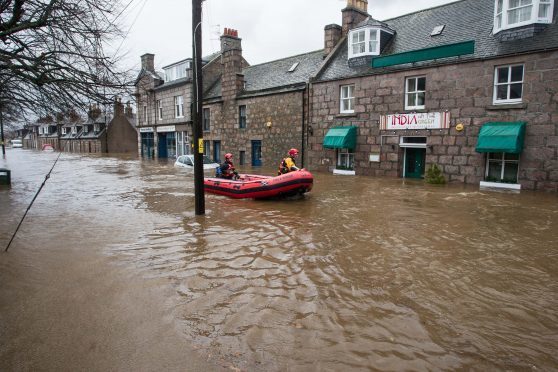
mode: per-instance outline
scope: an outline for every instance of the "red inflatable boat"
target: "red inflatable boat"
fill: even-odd
[[[273,177],[269,176],[242,174],[238,180],[231,180],[220,178],[204,178],[204,189],[209,193],[224,195],[233,198],[251,198],[260,199],[287,196],[293,196],[299,194],[303,194],[310,191],[313,185],[313,177],[311,173],[305,170],[300,170]]]

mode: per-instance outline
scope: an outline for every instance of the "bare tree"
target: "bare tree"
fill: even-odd
[[[107,46],[116,45],[124,36],[118,25],[118,18],[125,9],[119,0],[0,0],[0,106],[4,112],[32,112],[39,117],[59,110],[65,112],[72,108],[85,109],[91,102],[106,103],[116,94],[121,94],[127,91],[132,80],[128,72],[120,71],[118,67],[118,55],[106,52]]]

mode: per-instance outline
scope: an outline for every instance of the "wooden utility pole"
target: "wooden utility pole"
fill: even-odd
[[[202,32],[201,28],[202,0],[192,0],[192,24],[193,46],[193,62],[192,107],[193,139],[194,145],[194,170],[195,204],[195,215],[201,215],[205,214],[204,184],[203,163],[203,148],[202,125],[203,92],[202,89]]]
[[[2,148],[2,153],[4,158],[6,153],[5,146],[5,140],[4,133],[3,118],[2,113],[3,107],[2,103],[2,99],[0,96],[0,140]]]

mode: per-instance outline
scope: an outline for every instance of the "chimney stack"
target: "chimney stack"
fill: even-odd
[[[124,113],[124,108],[119,97],[115,97],[114,106],[114,117],[122,116]]]
[[[343,36],[347,35],[350,30],[356,27],[359,23],[363,21],[369,16],[367,8],[368,8],[368,0],[347,0],[347,7],[342,10],[342,34]]]
[[[324,27],[324,55],[328,56],[338,43],[342,36],[342,27],[335,24],[331,24]]]
[[[148,53],[141,56],[141,66],[143,70],[151,72],[155,72],[154,65],[154,54],[153,54]]]
[[[224,99],[233,99],[242,90],[244,83],[244,78],[242,74],[243,62],[241,40],[238,36],[238,31],[230,28],[225,28],[222,36],[221,37],[221,45],[222,83],[222,95]]]

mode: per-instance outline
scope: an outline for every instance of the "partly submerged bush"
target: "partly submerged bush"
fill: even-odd
[[[431,164],[429,168],[426,171],[425,177],[425,181],[430,184],[445,184],[446,182],[445,178],[442,173],[441,169],[435,164]]]

